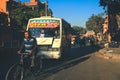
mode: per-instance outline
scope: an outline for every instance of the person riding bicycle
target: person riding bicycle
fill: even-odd
[[[36,40],[35,38],[31,37],[31,35],[29,31],[25,31],[24,33],[24,37],[23,42],[19,51],[18,50],[18,54],[27,53],[32,56],[32,58],[30,68],[33,68],[35,65],[35,61],[36,49],[37,45]]]

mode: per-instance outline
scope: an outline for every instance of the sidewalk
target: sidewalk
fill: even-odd
[[[95,54],[97,55],[104,58],[105,59],[120,59],[120,48],[104,48],[100,50]]]

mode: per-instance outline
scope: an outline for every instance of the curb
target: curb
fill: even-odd
[[[102,49],[103,50],[99,50],[96,54],[97,55],[100,57],[103,57],[105,59],[120,59],[120,54],[119,53],[115,53],[111,50],[107,51]]]

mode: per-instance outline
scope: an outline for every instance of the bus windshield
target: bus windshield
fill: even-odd
[[[28,29],[31,33],[32,36],[37,38],[40,37],[46,37],[44,38],[50,37],[54,37],[59,38],[60,36],[59,32],[60,30],[60,21],[59,20],[45,19],[33,19],[29,21],[28,25]]]
[[[50,37],[54,37],[59,38],[60,36],[59,31],[59,27],[55,27],[57,28],[29,28],[30,33],[31,31],[31,36],[38,38],[40,37],[41,38],[46,37],[44,38]]]

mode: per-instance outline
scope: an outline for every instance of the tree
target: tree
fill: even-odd
[[[86,32],[86,28],[81,27],[77,26],[73,26],[72,29],[72,34],[77,35],[78,34],[82,34]]]
[[[8,9],[10,12],[11,26],[11,27],[19,29],[26,29],[27,24],[29,19],[32,18],[39,17],[42,15],[40,15],[41,13],[44,17],[45,15],[45,9],[44,5],[39,3],[38,6],[39,7],[31,7],[33,8],[29,7],[28,7],[23,4],[20,3],[22,2],[16,2],[11,0],[11,1],[8,2],[8,7],[9,5]],[[51,15],[52,15],[52,10],[50,9],[48,9],[48,14],[47,12],[48,16]]]
[[[100,0],[100,6],[103,6],[104,9],[106,9],[108,16],[108,34],[109,32],[112,39],[113,40],[115,35],[119,35],[118,33],[120,28],[119,25],[120,27],[120,19],[119,21],[120,17],[120,7],[119,9],[120,5],[120,0]],[[120,36],[116,36],[118,37]]]
[[[100,0],[100,6],[104,6],[105,7],[109,5],[110,4],[115,3],[117,3],[115,2],[120,3],[120,0]]]
[[[26,29],[27,23],[29,19],[30,18],[37,17],[41,15],[39,14],[38,10],[34,9],[36,10],[32,10],[25,6],[23,6],[20,4],[15,6],[17,7],[12,9],[11,9],[10,13],[11,25],[13,28],[24,29]],[[15,5],[15,4],[14,3],[14,5]]]
[[[104,18],[103,19],[103,14],[94,15],[94,13],[88,20],[86,23],[87,30],[92,30],[96,32],[94,33],[102,32],[103,28]]]
[[[104,11],[108,13],[108,11],[109,9],[109,13],[118,13],[120,12],[119,5],[120,7],[120,0],[99,0],[101,1],[99,2],[101,7],[102,5],[104,10],[106,10]]]

